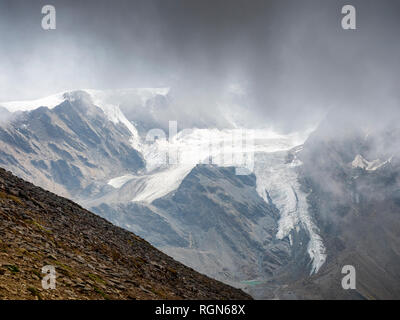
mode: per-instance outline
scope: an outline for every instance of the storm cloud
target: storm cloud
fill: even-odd
[[[55,0],[50,3],[57,9],[57,30],[46,31],[41,28],[41,9],[48,1],[15,1],[1,0],[0,8],[0,101],[36,98],[64,90],[87,88],[105,89],[139,87],[170,87],[182,112],[200,111],[212,113],[216,105],[229,90],[238,90],[246,95],[245,101],[240,101],[248,111],[246,120],[250,126],[273,125],[284,130],[294,130],[311,125],[330,110],[345,111],[351,110],[355,114],[373,114],[378,109],[380,114],[399,114],[400,4],[396,1],[300,1],[220,0],[66,1]],[[357,30],[343,30],[341,26],[341,7],[346,4],[353,4],[357,11]]]

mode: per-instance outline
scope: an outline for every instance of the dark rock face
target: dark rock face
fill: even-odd
[[[241,291],[200,274],[189,268],[182,265],[153,247],[147,242],[132,233],[113,225],[69,200],[55,195],[14,176],[1,168],[0,171],[0,298],[11,299],[249,299],[250,297]],[[46,290],[41,287],[41,268],[46,265],[52,265],[57,269],[56,290]]]
[[[124,124],[111,122],[101,109],[95,106],[86,92],[74,92],[62,103],[51,110],[45,107],[41,107],[32,111],[20,113],[7,122],[0,123],[0,163],[15,174],[68,197],[79,198],[82,193],[86,196],[90,196],[90,191],[96,192],[95,185],[123,172],[136,172],[144,167],[144,162],[141,155],[132,147],[130,142],[131,134]]]
[[[143,237],[153,245],[159,248],[167,245],[179,247],[187,247],[189,244],[188,240],[164,217],[156,213],[154,207],[152,211],[150,206],[133,203],[115,205],[103,203],[98,206],[91,208],[94,212],[116,225],[123,227],[126,229],[130,230]]]

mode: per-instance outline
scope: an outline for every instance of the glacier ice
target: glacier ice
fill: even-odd
[[[175,190],[184,178],[197,163],[209,161],[209,157],[213,158],[211,163],[221,166],[241,165],[235,162],[236,155],[244,153],[254,154],[254,166],[253,171],[256,177],[257,185],[257,192],[268,203],[268,195],[280,211],[279,228],[276,236],[279,240],[290,236],[290,232],[301,226],[308,234],[310,238],[307,249],[309,255],[312,262],[311,273],[316,273],[324,263],[326,259],[326,251],[318,229],[309,214],[308,205],[305,193],[300,190],[296,169],[302,163],[296,158],[288,164],[286,161],[286,151],[303,143],[308,135],[308,132],[288,135],[281,135],[269,130],[250,130],[254,143],[248,148],[243,149],[241,143],[229,144],[230,138],[236,134],[233,130],[203,129],[194,129],[178,134],[168,141],[164,139],[143,147],[144,155],[149,171],[145,179],[140,182],[145,185],[134,196],[133,201],[145,201],[150,202],[159,197]],[[169,165],[160,160],[160,154],[166,154],[171,148],[176,151],[178,160],[177,164]],[[214,144],[228,142],[228,147],[220,149],[216,148],[210,148],[210,141]]]
[[[290,236],[290,232],[297,229],[295,227],[302,226],[310,238],[307,250],[312,262],[311,274],[317,272],[324,263],[326,259],[326,251],[321,236],[320,238],[318,228],[313,221],[310,215],[306,195],[301,189],[297,178],[296,167],[302,163],[295,158],[291,163],[286,163],[286,154],[281,152],[273,153],[260,153],[256,155],[255,170],[255,174],[257,178],[257,190],[260,195],[267,202],[269,196],[280,212],[280,218],[278,224],[277,238],[282,239]]]

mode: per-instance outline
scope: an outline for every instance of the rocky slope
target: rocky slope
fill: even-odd
[[[200,274],[165,255],[134,234],[113,225],[69,200],[58,196],[12,175],[3,169],[0,169],[0,299],[249,299],[250,297],[241,291]],[[57,271],[56,290],[46,290],[41,287],[41,268],[46,265],[53,265]]]

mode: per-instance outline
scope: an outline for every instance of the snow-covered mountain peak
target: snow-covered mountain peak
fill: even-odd
[[[59,105],[66,100],[73,102],[79,100],[90,99],[92,103],[101,109],[109,120],[116,124],[121,123],[126,126],[132,135],[131,142],[132,146],[139,151],[142,149],[139,135],[137,130],[133,124],[127,119],[120,109],[120,105],[124,103],[140,104],[145,105],[148,100],[158,95],[166,96],[169,92],[169,88],[133,88],[131,89],[103,90],[86,89],[67,91],[62,92],[38,99],[30,100],[13,101],[5,102],[0,102],[0,106],[5,107],[9,112],[24,111],[29,111],[34,110],[40,107],[46,107],[51,109]]]
[[[30,100],[24,100],[0,102],[0,106],[5,107],[9,112],[24,111],[29,111],[41,107],[48,107],[50,110],[67,99],[71,101],[80,98],[79,94],[85,92],[89,94],[95,104],[97,103],[100,108],[104,104],[112,103],[116,105],[132,100],[139,101],[144,104],[150,99],[157,95],[167,95],[169,92],[169,88],[131,88],[129,89],[104,90],[86,89],[81,89],[64,91],[44,97]]]

